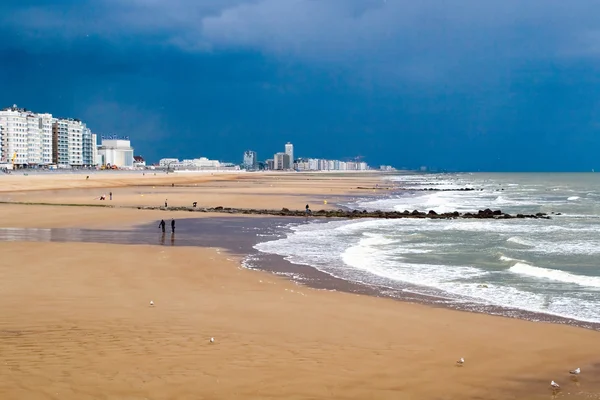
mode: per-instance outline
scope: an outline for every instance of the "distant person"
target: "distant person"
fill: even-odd
[[[161,228],[163,233],[165,233],[165,227],[166,225],[164,220],[161,220],[159,224],[159,228]]]
[[[106,199],[106,195],[104,194],[100,196],[100,200],[105,200]]]
[[[305,208],[305,211],[306,215],[312,214],[311,213],[311,211],[308,204],[307,204]]]
[[[171,228],[173,234],[175,231],[175,221],[173,218],[171,222]]]
[[[168,203],[167,199],[165,199],[164,206],[166,209],[168,207]]]
[[[112,200],[113,195],[111,191],[109,194],[109,199]]]
[[[197,202],[193,202],[193,206],[194,208],[197,207]]]
[[[86,180],[89,180],[89,176],[86,176]]]

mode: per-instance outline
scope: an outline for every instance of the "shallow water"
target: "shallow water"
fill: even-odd
[[[444,298],[457,303],[474,303],[486,307],[504,307],[595,323],[600,322],[600,212],[600,174],[472,174],[400,176],[393,178],[395,185],[403,188],[421,189],[425,188],[454,189],[469,187],[484,190],[470,191],[399,191],[386,198],[355,201],[346,205],[368,210],[471,211],[488,208],[501,210],[512,214],[545,212],[553,215],[551,220],[429,220],[417,219],[342,221],[289,225],[290,233],[281,238],[260,243],[255,248],[262,252],[281,255],[293,263],[310,265],[339,278]]]

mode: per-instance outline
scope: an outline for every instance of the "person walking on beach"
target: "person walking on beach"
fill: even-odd
[[[112,192],[113,191],[109,192],[109,199],[112,200],[112,196],[113,196]]]
[[[165,208],[167,208],[168,207],[168,203],[166,198],[164,204]]]
[[[165,225],[166,225],[164,220],[161,220],[159,224],[159,228],[161,228],[163,233],[165,232]]]
[[[176,220],[172,219],[171,224],[172,233],[176,232],[175,231],[175,221]]]

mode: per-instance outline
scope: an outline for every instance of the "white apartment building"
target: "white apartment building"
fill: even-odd
[[[300,159],[294,164],[299,171],[364,171],[369,169],[368,165],[364,162],[343,161],[337,160],[315,159]]]
[[[1,123],[0,126],[0,163],[2,163],[3,157],[3,143],[4,127]]]
[[[175,158],[164,158],[159,160],[159,166],[165,168],[169,167],[169,166],[174,164],[179,163],[179,159]]]
[[[164,158],[159,161],[159,166],[164,168],[175,169],[188,169],[192,170],[207,169],[218,169],[221,167],[221,163],[217,160],[211,160],[205,157],[202,157],[194,159],[185,159],[180,161],[176,158]]]
[[[285,146],[285,154],[287,154],[289,159],[287,166],[283,169],[293,169],[294,165],[294,146],[289,141]]]
[[[77,119],[63,119],[55,118],[52,125],[53,161],[57,166],[62,167],[92,165],[92,148],[91,132],[84,123]],[[87,162],[84,162],[84,152],[85,156]]]
[[[91,135],[92,149],[91,151],[92,155],[92,161],[91,166],[96,166],[100,165],[99,157],[98,153],[97,136],[96,134],[92,133]]]
[[[28,166],[37,165],[47,165],[52,163],[52,114],[37,114],[15,105],[12,107],[0,110],[0,146],[2,150],[0,156],[0,162],[9,163],[14,163],[14,165]]]

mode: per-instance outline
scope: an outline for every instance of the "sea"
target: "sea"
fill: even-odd
[[[292,222],[285,226],[285,233],[276,238],[271,237],[253,247],[261,253],[282,256],[291,263],[310,266],[328,275],[352,282],[376,286],[424,296],[432,296],[450,304],[480,304],[482,309],[509,309],[589,323],[600,323],[600,173],[561,173],[519,174],[462,173],[457,174],[424,174],[388,176],[380,184],[391,188],[386,196],[350,199],[342,206],[355,209],[403,211],[472,212],[488,208],[512,214],[548,213],[552,219],[451,219],[445,220],[423,219],[372,219]],[[470,191],[458,190],[466,188],[477,189]]]

